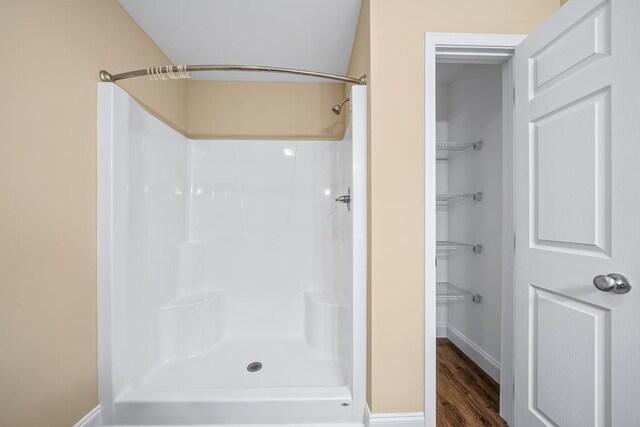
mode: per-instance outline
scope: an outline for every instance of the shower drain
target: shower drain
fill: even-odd
[[[247,370],[250,372],[255,372],[259,371],[262,367],[262,363],[258,362],[252,362],[247,366]]]

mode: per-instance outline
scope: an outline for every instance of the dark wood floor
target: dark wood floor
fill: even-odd
[[[499,385],[456,347],[447,338],[438,338],[437,343],[437,360],[436,364],[437,376],[437,400],[436,404],[437,412],[437,427],[496,426],[508,426],[499,415]]]

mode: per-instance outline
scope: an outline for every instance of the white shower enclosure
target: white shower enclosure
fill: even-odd
[[[208,425],[362,423],[365,405],[367,241],[366,122],[366,87],[351,88],[351,122],[343,141],[190,140],[148,113],[114,83],[100,83],[98,118],[98,322],[99,390],[102,424],[106,426]],[[351,204],[336,202],[336,198],[350,193]]]

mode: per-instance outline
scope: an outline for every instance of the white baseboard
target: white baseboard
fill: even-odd
[[[365,427],[375,426],[376,427],[424,427],[424,415],[422,412],[408,413],[382,413],[372,414],[367,404],[366,406],[365,421]]]
[[[447,336],[447,324],[445,323],[439,324],[441,323],[437,323],[436,326],[436,337],[439,338],[446,338]]]
[[[75,425],[74,427],[101,427],[100,416],[100,409],[99,405],[94,408],[79,421]]]
[[[471,341],[459,331],[451,326],[448,326],[447,331],[447,335],[448,339],[483,370],[498,383],[500,382],[500,364],[492,357]]]

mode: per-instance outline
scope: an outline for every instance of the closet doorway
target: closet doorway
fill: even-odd
[[[425,399],[432,407],[425,406],[425,426],[464,425],[506,425],[513,419],[513,297],[514,227],[512,163],[513,91],[513,51],[525,36],[433,33],[426,35],[426,60],[425,211]]]

